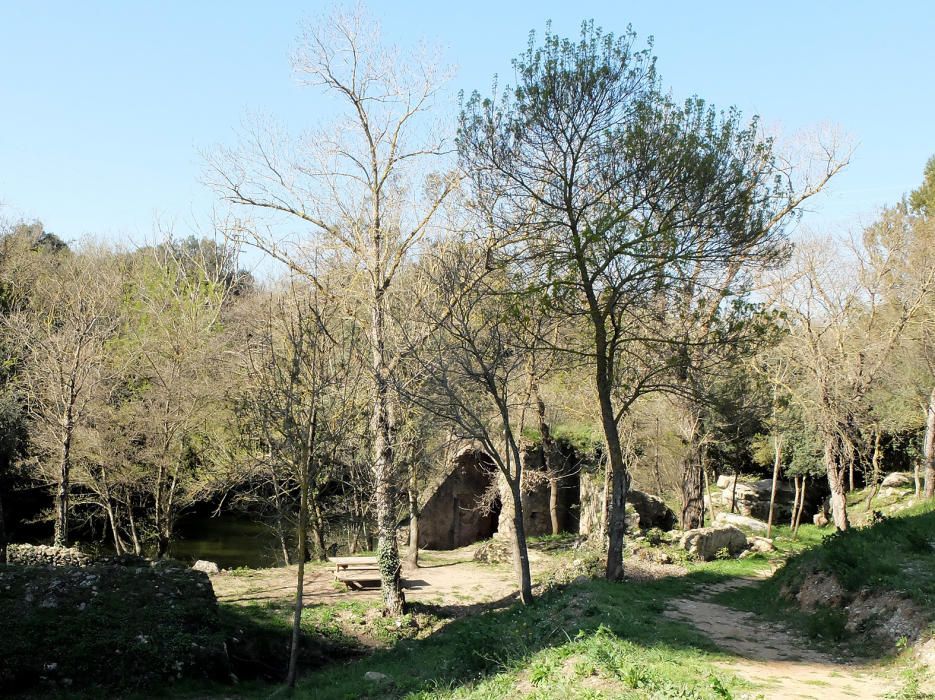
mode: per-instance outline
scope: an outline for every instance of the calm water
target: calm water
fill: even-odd
[[[190,516],[179,523],[178,537],[170,547],[170,556],[182,561],[191,562],[200,559],[212,561],[222,568],[249,567],[253,568],[278,566],[283,564],[281,550],[277,538],[270,528],[241,516],[224,514],[218,517]]]
[[[180,521],[177,528],[176,539],[170,546],[169,556],[189,564],[199,559],[212,561],[222,568],[236,568],[240,567],[259,568],[278,566],[284,564],[278,540],[270,528],[240,515],[225,513],[220,516],[190,515]],[[93,538],[87,533],[75,532],[75,540],[90,551],[104,555],[113,555],[114,551],[112,540]],[[51,540],[50,527],[22,529],[14,535],[13,540],[38,544],[49,544]],[[144,556],[155,557],[155,549],[144,548]]]

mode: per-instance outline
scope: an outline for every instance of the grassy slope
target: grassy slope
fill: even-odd
[[[393,648],[344,665],[327,667],[302,679],[296,696],[321,699],[371,697],[444,698],[488,698],[515,697],[517,686],[533,697],[549,698],[634,697],[723,698],[741,684],[712,665],[720,656],[707,640],[690,627],[661,616],[670,598],[684,596],[697,586],[751,570],[751,562],[721,562],[687,576],[646,583],[629,582],[616,585],[595,579],[548,593],[527,609],[517,605],[455,621],[428,638],[401,641]],[[364,677],[368,670],[388,676],[373,682]]]
[[[721,601],[733,606],[762,613],[774,618],[782,618],[804,628],[811,636],[829,638],[835,641],[848,641],[843,628],[846,617],[842,611],[822,610],[810,615],[799,612],[781,593],[786,590],[797,590],[807,574],[818,571],[833,574],[847,591],[855,593],[865,589],[902,592],[926,610],[935,611],[935,503],[924,503],[902,511],[878,524],[866,527],[855,527],[844,533],[827,534],[818,545],[807,548],[791,558],[773,577],[756,586],[721,596]],[[852,646],[852,650],[878,654],[880,649],[872,646],[865,648]],[[806,537],[812,537],[817,533],[805,531]]]

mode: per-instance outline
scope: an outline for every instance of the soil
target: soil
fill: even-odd
[[[695,596],[673,601],[672,608],[664,613],[668,617],[692,624],[722,649],[738,657],[735,661],[719,664],[727,670],[759,687],[749,697],[762,697],[766,700],[802,698],[826,700],[876,699],[885,697],[897,686],[879,666],[852,662],[810,648],[800,635],[779,624],[763,622],[752,613],[739,611],[711,602],[711,598],[721,592],[752,584],[757,579],[737,579],[708,587]]]
[[[403,576],[407,601],[453,607],[463,607],[466,614],[471,608],[488,606],[493,603],[510,601],[515,596],[516,586],[511,567],[504,565],[493,566],[474,562],[472,558],[473,547],[459,550],[430,552],[420,557],[420,567],[415,569],[403,563]],[[293,566],[265,569],[225,571],[210,577],[219,603],[238,603],[290,599],[294,596],[297,567]],[[306,563],[304,582],[304,599],[306,603],[333,603],[346,600],[380,600],[380,587],[370,587],[360,590],[349,590],[346,586],[335,581],[333,568],[329,563]]]

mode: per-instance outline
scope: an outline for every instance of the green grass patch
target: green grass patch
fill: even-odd
[[[548,592],[528,607],[517,605],[454,621],[426,638],[401,640],[392,648],[345,665],[327,667],[302,679],[297,697],[332,698],[401,697],[414,698],[493,698],[514,696],[518,686],[533,697],[633,697],[725,698],[739,683],[710,664],[719,655],[709,641],[689,626],[662,616],[670,598],[685,595],[699,585],[725,579],[727,572],[699,570],[688,576],[641,583],[610,583],[597,579]],[[368,681],[366,672],[380,673],[386,677]]]
[[[813,613],[802,612],[784,595],[789,591],[798,591],[807,576],[816,572],[833,575],[850,595],[865,589],[900,592],[916,602],[921,609],[931,611],[935,602],[935,504],[925,503],[902,511],[897,515],[868,527],[854,527],[842,533],[820,531],[816,528],[800,529],[800,542],[791,546],[785,538],[777,540],[777,545],[796,552],[775,575],[759,584],[719,595],[718,602],[764,614],[770,618],[783,620],[805,631],[811,638],[845,644],[839,650],[864,655],[878,655],[886,651],[870,640],[850,635],[845,630],[846,612],[836,609],[820,609]]]

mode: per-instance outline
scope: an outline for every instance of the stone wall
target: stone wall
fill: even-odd
[[[7,548],[7,563],[19,565],[38,566],[86,566],[92,563],[92,558],[76,549],[42,545],[20,544],[10,544]]]
[[[421,512],[419,524],[419,547],[427,549],[454,549],[491,537],[497,529],[497,520],[499,513],[499,504],[494,502],[489,513],[479,506],[494,477],[495,468],[484,453],[475,449],[465,449],[456,456],[453,467],[425,500]]]

